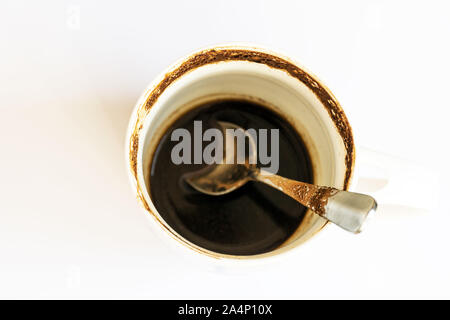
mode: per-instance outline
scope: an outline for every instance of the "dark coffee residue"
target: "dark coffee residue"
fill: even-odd
[[[253,255],[272,251],[284,243],[296,230],[302,221],[306,211],[305,207],[278,190],[259,182],[249,182],[242,187],[228,194],[220,196],[210,196],[194,190],[181,177],[189,172],[195,172],[206,165],[189,164],[175,165],[171,160],[171,149],[179,142],[170,140],[171,132],[177,128],[184,128],[193,133],[193,120],[202,120],[204,130],[215,126],[217,121],[227,121],[247,129],[279,129],[279,153],[280,165],[279,174],[292,179],[312,183],[312,172],[309,155],[302,140],[287,122],[265,106],[242,100],[223,100],[204,104],[181,116],[168,130],[160,142],[151,165],[150,190],[152,201],[161,217],[181,236],[200,247],[219,253],[235,255]],[[204,146],[210,143],[205,141]]]

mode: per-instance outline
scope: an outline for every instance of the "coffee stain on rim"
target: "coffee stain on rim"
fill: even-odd
[[[143,123],[150,110],[167,87],[169,86],[179,78],[189,72],[205,65],[222,62],[237,61],[245,61],[255,63],[263,64],[271,68],[283,71],[300,81],[310,89],[323,105],[334,124],[342,139],[346,152],[345,158],[346,172],[343,187],[343,191],[348,189],[353,167],[354,167],[355,154],[352,130],[345,114],[339,103],[328,88],[317,79],[292,62],[273,54],[261,51],[255,48],[220,48],[218,47],[204,50],[193,54],[187,58],[175,68],[166,74],[163,78],[157,85],[153,87],[145,102],[137,109],[137,115],[134,127],[130,137],[129,150],[129,155],[130,167],[136,181],[137,195],[141,201],[146,210],[153,214],[142,193],[137,176],[137,158],[139,143],[139,133],[143,126]],[[170,231],[168,227],[163,224],[163,226],[170,234],[175,235]],[[176,237],[180,241],[185,243],[184,239]],[[206,251],[196,249],[202,253]]]

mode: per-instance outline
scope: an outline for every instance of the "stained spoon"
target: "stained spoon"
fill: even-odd
[[[256,162],[257,158],[256,143],[251,135],[247,135],[249,143],[249,152],[246,156],[244,164],[234,163],[227,158],[234,157],[236,149],[233,137],[226,135],[224,154],[224,161],[219,164],[212,164],[200,170],[186,175],[185,179],[195,190],[209,195],[218,196],[232,192],[249,181],[259,181],[279,190],[327,220],[352,233],[359,233],[367,219],[376,211],[377,205],[375,199],[368,195],[341,190],[326,186],[318,186],[286,178],[266,171],[257,167]],[[218,122],[224,133],[228,129],[245,131],[237,125],[227,122]]]

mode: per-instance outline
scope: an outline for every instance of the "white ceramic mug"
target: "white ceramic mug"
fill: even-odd
[[[285,57],[261,48],[238,46],[222,46],[203,49],[182,59],[173,65],[152,82],[137,103],[131,118],[126,139],[126,155],[131,182],[134,190],[147,212],[153,219],[157,228],[166,232],[188,248],[209,256],[219,258],[258,258],[272,256],[298,246],[318,232],[327,224],[326,220],[308,210],[302,222],[294,234],[277,249],[267,253],[250,256],[236,256],[212,252],[186,240],[168,225],[155,208],[149,193],[150,181],[149,177],[152,158],[161,137],[179,115],[196,106],[201,102],[222,97],[240,97],[257,100],[267,107],[272,108],[287,120],[302,138],[309,152],[313,168],[313,183],[348,190],[351,186],[355,168],[355,146],[352,131],[344,111],[330,91],[313,75],[298,64]]]

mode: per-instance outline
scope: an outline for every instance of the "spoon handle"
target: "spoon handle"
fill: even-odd
[[[357,233],[361,232],[363,225],[369,216],[375,212],[377,205],[375,199],[368,195],[339,190],[334,188],[328,187],[317,186],[306,183],[293,180],[269,173],[262,170],[259,173],[254,175],[254,179],[269,185],[279,190],[297,201],[322,217],[344,229],[350,232]]]

